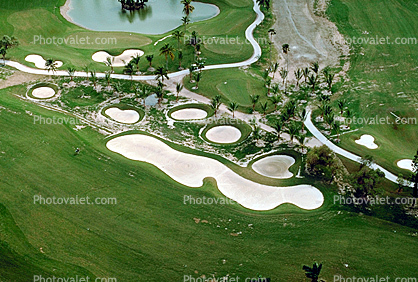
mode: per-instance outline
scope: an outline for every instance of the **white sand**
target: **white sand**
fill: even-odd
[[[92,59],[97,62],[103,63],[106,61],[108,57],[110,57],[114,59],[113,64],[114,67],[121,67],[125,66],[125,63],[127,63],[131,61],[133,57],[137,55],[141,56],[145,53],[141,50],[137,49],[129,49],[124,51],[121,55],[117,56],[112,56],[108,53],[104,51],[99,51],[95,53],[92,55]]]
[[[106,109],[105,114],[107,115],[116,121],[122,123],[127,123],[132,124],[138,122],[140,118],[140,116],[138,112],[134,110],[122,110],[118,108],[114,107],[113,107]]]
[[[185,120],[202,119],[207,117],[207,113],[205,110],[194,108],[188,108],[184,109],[178,110],[172,113],[171,116],[173,119],[180,120]]]
[[[157,167],[174,180],[184,185],[191,187],[202,187],[204,178],[209,177],[216,179],[219,190],[227,197],[252,210],[270,210],[284,203],[291,203],[301,208],[309,210],[318,208],[323,204],[324,200],[322,193],[316,188],[310,185],[301,185],[285,187],[278,187],[262,185],[246,179],[238,175],[219,161],[209,158],[185,153],[177,151],[155,138],[139,134],[134,134],[117,137],[107,142],[106,146],[110,150],[120,154],[130,159],[149,163]]]
[[[375,140],[373,136],[365,134],[360,137],[360,139],[354,141],[358,144],[366,147],[370,149],[374,149],[378,148],[378,145],[374,143],[374,139]]]
[[[404,169],[408,170],[413,171],[413,164],[411,159],[403,159],[397,162],[397,166],[403,169]]]
[[[295,158],[285,155],[275,155],[273,156],[268,156],[257,161],[253,163],[252,167],[254,171],[261,175],[266,176],[272,178],[283,179],[290,178],[294,175],[288,170],[295,162]]]
[[[230,126],[226,125],[224,126],[216,126],[210,129],[206,132],[206,138],[211,141],[216,143],[220,143],[224,144],[229,143],[233,143],[237,141],[241,138],[241,131],[237,128],[233,126]]]
[[[53,97],[55,95],[55,91],[53,88],[49,87],[38,87],[32,91],[32,96],[34,96],[36,98],[45,99]]]
[[[31,62],[34,63],[37,68],[42,69],[46,69],[45,65],[46,61],[42,56],[38,55],[29,55],[25,57],[25,59],[27,62]],[[60,67],[63,65],[63,62],[59,61],[55,61],[58,69]]]

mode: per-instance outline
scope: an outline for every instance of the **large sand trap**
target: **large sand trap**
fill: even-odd
[[[53,88],[49,87],[38,87],[32,91],[32,96],[36,98],[43,99],[45,99],[53,97],[55,95],[55,91]]]
[[[140,118],[140,116],[138,112],[134,110],[122,110],[118,108],[114,107],[112,107],[105,110],[105,114],[107,115],[116,121],[122,123],[128,123],[132,124],[138,122]]]
[[[241,131],[237,128],[233,126],[230,126],[226,125],[224,126],[216,126],[210,129],[206,132],[206,138],[210,141],[217,143],[221,143],[224,144],[229,143],[233,143],[237,141],[241,138]]]
[[[301,208],[310,210],[318,208],[323,204],[324,200],[322,193],[316,188],[310,185],[301,185],[285,187],[278,187],[262,185],[246,179],[240,176],[219,161],[209,158],[180,152],[173,149],[161,141],[152,137],[139,134],[134,134],[117,137],[107,142],[106,146],[110,150],[120,154],[130,159],[149,163],[157,167],[174,180],[184,185],[191,187],[202,187],[204,178],[209,177],[216,179],[218,188],[225,196],[252,210],[270,210],[284,203],[291,203]]]
[[[403,169],[404,169],[408,170],[413,171],[413,163],[411,159],[403,159],[397,162],[397,166]]]
[[[272,178],[283,179],[290,178],[294,175],[287,169],[295,163],[295,158],[285,155],[275,155],[273,156],[269,156],[261,159],[253,163],[252,167],[254,171],[261,175],[266,176]]]
[[[31,62],[35,64],[36,67],[42,69],[46,69],[45,62],[46,64],[46,61],[42,56],[38,55],[29,55],[25,57],[25,59],[27,62]],[[57,68],[61,67],[63,64],[63,62],[59,61],[55,61],[56,63]]]
[[[108,53],[104,51],[99,51],[95,53],[92,55],[92,59],[97,62],[103,63],[108,59],[106,58],[110,57],[114,59],[113,64],[114,67],[121,67],[125,66],[125,63],[127,63],[131,61],[133,57],[137,55],[141,56],[145,53],[141,50],[135,49],[129,49],[124,51],[121,55],[117,56],[112,56]]]
[[[202,119],[207,117],[207,113],[205,110],[194,108],[188,108],[184,109],[178,110],[172,113],[171,116],[173,119],[180,120],[185,120]]]
[[[375,140],[373,136],[365,134],[360,137],[360,139],[354,141],[358,144],[366,147],[370,149],[374,149],[378,148],[378,145],[374,143],[374,139]]]

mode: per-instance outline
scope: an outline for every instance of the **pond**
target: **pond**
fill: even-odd
[[[67,0],[66,6],[70,8],[65,12],[66,9],[61,9],[66,19],[71,18],[72,22],[87,29],[98,31],[119,31],[132,32],[146,34],[162,34],[174,29],[182,24],[181,18],[186,15],[182,12],[183,6],[180,0],[149,0],[145,9],[131,12],[129,11],[123,12],[120,4],[118,0]],[[218,6],[197,2],[191,2],[195,9],[190,15],[191,22],[195,22],[205,20],[216,16],[219,12]]]

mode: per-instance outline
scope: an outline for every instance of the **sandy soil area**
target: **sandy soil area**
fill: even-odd
[[[31,62],[34,63],[37,68],[42,69],[46,69],[45,65],[46,61],[42,56],[33,54],[25,57],[25,59],[27,62]],[[60,61],[56,61],[56,64],[57,68],[61,67],[63,64],[64,63]]]
[[[286,43],[290,45],[289,60],[289,80],[295,80],[294,71],[298,68],[303,68],[309,65],[313,62],[318,61],[321,68],[328,65],[333,66],[339,64],[340,56],[345,56],[349,55],[349,49],[343,37],[338,31],[337,26],[325,18],[315,15],[313,7],[314,0],[273,0],[273,12],[276,16],[276,21],[273,27],[277,34],[273,36],[273,41],[277,50],[281,53],[280,66],[285,68],[287,56],[282,53],[282,45]],[[325,0],[318,0],[318,6],[324,10],[326,9]],[[279,80],[278,72],[275,77]],[[348,70],[348,64],[345,68]]]
[[[229,143],[233,143],[239,140],[242,136],[241,131],[237,128],[233,126],[229,126],[225,125],[226,126],[216,126],[210,129],[206,132],[206,138],[211,141],[216,143],[220,143],[224,144]]]
[[[0,89],[6,88],[9,87],[16,85],[20,85],[21,84],[26,83],[44,78],[44,76],[31,74],[26,73],[19,71],[15,71],[12,75],[8,77],[4,80],[0,80]]]
[[[360,139],[356,140],[355,139],[355,144],[356,143],[363,146],[367,147],[369,149],[377,149],[378,147],[378,145],[374,143],[374,139],[375,140],[373,136],[367,134],[360,136]]]
[[[141,56],[145,53],[141,50],[137,49],[127,49],[120,55],[116,56],[112,56],[108,53],[104,51],[99,51],[93,54],[92,58],[94,61],[102,63],[106,61],[108,57],[110,57],[114,60],[113,62],[113,66],[116,67],[121,67],[125,66],[125,63],[127,63],[131,61],[133,57],[137,56],[137,55]]]
[[[188,108],[184,109],[178,110],[172,113],[171,116],[173,119],[180,120],[188,120],[199,119],[203,119],[207,117],[207,112],[201,109],[193,108]]]
[[[45,99],[53,97],[55,95],[55,91],[53,88],[49,87],[38,87],[32,91],[32,96],[36,98]]]
[[[241,177],[223,164],[216,160],[210,158],[188,154],[177,151],[155,138],[148,136],[137,134],[131,134],[117,137],[107,142],[106,146],[110,150],[120,154],[130,159],[149,163],[156,166],[174,180],[184,185],[191,187],[202,187],[204,178],[211,177],[216,179],[218,188],[225,196],[237,202],[248,209],[257,210],[270,210],[284,203],[291,203],[301,208],[309,210],[318,208],[323,204],[324,198],[321,192],[316,188],[310,185],[301,185],[285,187],[277,187],[262,185]]]
[[[285,155],[275,155],[273,156],[268,156],[257,161],[253,163],[252,167],[254,171],[261,175],[272,178],[283,179],[290,178],[294,175],[288,170],[295,162],[295,158]]]
[[[413,171],[413,164],[411,159],[403,159],[397,162],[397,166],[403,169],[404,169],[408,170]]]
[[[105,110],[105,114],[112,118],[114,120],[118,122],[123,123],[132,124],[138,122],[140,118],[140,116],[138,112],[134,110],[122,110],[118,108],[114,107],[112,107]]]

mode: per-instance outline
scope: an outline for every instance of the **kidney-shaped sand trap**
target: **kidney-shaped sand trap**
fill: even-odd
[[[266,176],[272,178],[283,179],[290,178],[294,175],[288,170],[295,162],[295,158],[285,155],[273,155],[275,156],[270,156],[260,159],[253,163],[252,167],[254,171],[261,175]]]
[[[358,144],[366,147],[370,149],[374,149],[378,148],[378,145],[374,143],[374,139],[375,140],[373,136],[367,134],[360,136],[360,139],[354,141]]]
[[[130,123],[132,124],[138,122],[140,118],[140,116],[138,112],[134,110],[122,110],[116,107],[112,107],[105,110],[105,114],[112,118],[114,120],[121,123]]]
[[[236,142],[241,138],[242,134],[241,131],[237,128],[233,126],[225,125],[221,125],[223,126],[216,126],[208,130],[205,135],[208,140],[217,143],[223,143],[221,144],[232,143]]]
[[[404,169],[408,170],[413,171],[413,163],[411,159],[403,159],[397,162],[397,166],[403,169]]]
[[[172,118],[178,120],[186,120],[201,119],[206,118],[208,114],[207,113],[205,110],[194,108],[187,108],[185,109],[181,109],[173,112],[171,115]]]
[[[29,55],[25,57],[25,59],[27,62],[31,62],[35,64],[36,67],[42,69],[46,69],[45,62],[46,64],[46,61],[42,56],[38,55]],[[63,62],[59,61],[55,61],[57,69],[63,65]]]
[[[99,51],[95,53],[92,55],[92,59],[97,62],[103,63],[106,62],[107,58],[110,57],[113,59],[113,66],[116,67],[121,67],[125,66],[125,63],[127,63],[131,61],[133,57],[137,56],[137,55],[141,56],[145,53],[141,50],[137,49],[129,49],[124,51],[121,55],[117,56],[112,56],[108,53],[104,51]]]
[[[240,176],[219,161],[210,158],[184,153],[173,149],[161,141],[152,137],[139,134],[131,134],[117,137],[107,142],[106,146],[110,150],[120,154],[130,159],[149,163],[157,167],[174,180],[184,185],[191,187],[202,187],[204,178],[209,177],[216,179],[218,188],[225,196],[252,210],[270,210],[284,203],[291,203],[301,208],[309,210],[318,208],[323,204],[324,200],[322,193],[316,188],[310,185],[300,185],[285,187],[268,186],[256,183]]]
[[[49,87],[39,87],[32,90],[32,96],[36,98],[43,99],[47,99],[52,97],[55,95],[55,91],[53,88]]]

